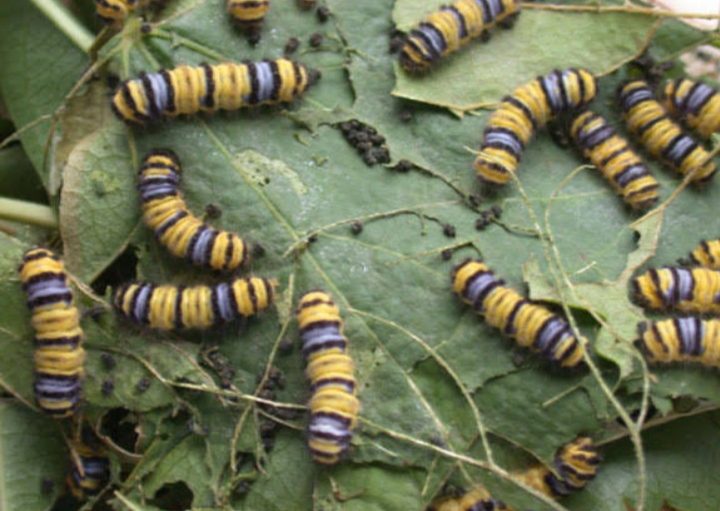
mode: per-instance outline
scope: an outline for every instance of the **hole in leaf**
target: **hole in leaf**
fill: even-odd
[[[134,413],[125,408],[120,407],[109,410],[103,417],[101,429],[102,434],[108,437],[118,446],[130,452],[134,452],[136,444],[138,440],[137,425],[137,418]]]
[[[159,508],[170,511],[182,511],[192,508],[193,494],[185,482],[176,482],[163,485],[156,493],[154,498],[148,501],[151,504]]]
[[[139,259],[136,254],[138,248],[130,244],[118,257],[115,261],[102,272],[94,282],[92,286],[93,291],[100,295],[104,295],[107,287],[114,288],[121,284],[136,278],[136,270]]]

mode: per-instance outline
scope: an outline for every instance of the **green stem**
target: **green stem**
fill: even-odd
[[[89,31],[70,13],[66,7],[61,4],[56,0],[30,0],[46,17],[78,47],[85,53],[89,53],[91,47],[94,41],[94,35]]]
[[[4,219],[47,228],[58,228],[58,222],[54,212],[49,206],[19,200],[0,197],[0,218]]]

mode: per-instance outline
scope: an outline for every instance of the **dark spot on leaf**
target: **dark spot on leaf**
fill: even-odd
[[[147,34],[151,32],[152,30],[152,26],[150,23],[144,22],[141,26],[141,31],[143,34]]]
[[[107,397],[111,395],[114,391],[115,386],[113,380],[111,379],[107,379],[102,382],[101,388],[101,392],[103,396]]]
[[[448,237],[453,238],[456,236],[456,227],[450,224],[445,224],[443,227],[443,234]]]
[[[40,490],[42,495],[50,495],[52,492],[54,488],[55,482],[51,479],[47,478],[43,478],[41,481],[41,486]]]
[[[312,33],[309,39],[309,45],[314,48],[318,47],[323,43],[324,37],[321,33]]]
[[[205,208],[205,213],[209,219],[217,219],[221,217],[222,211],[221,207],[213,203],[208,203]]]
[[[309,236],[308,236],[307,240],[309,243],[313,243],[317,241],[318,240],[318,236],[317,233],[314,233]]]
[[[410,122],[413,118],[413,114],[411,111],[405,110],[401,110],[398,115],[400,120],[400,121],[405,123]]]
[[[320,6],[316,11],[316,15],[319,22],[323,23],[327,22],[331,14],[331,12],[329,8],[325,6]]]
[[[293,339],[289,337],[286,337],[279,342],[278,350],[281,355],[287,355],[293,351],[294,343]]]
[[[358,221],[356,221],[351,224],[351,231],[353,235],[357,235],[361,233],[363,230],[363,226],[362,222]]]
[[[116,367],[116,361],[113,355],[104,351],[100,356],[101,363],[106,370],[110,371]]]
[[[453,253],[451,249],[446,249],[441,252],[441,256],[442,260],[447,261],[451,259]]]
[[[284,53],[286,56],[292,54],[296,52],[300,45],[300,40],[296,37],[292,37],[287,40],[284,49]]]
[[[151,381],[148,377],[144,377],[137,381],[135,388],[137,393],[141,394],[147,391],[151,385]]]
[[[258,258],[262,257],[265,255],[266,251],[264,247],[264,246],[259,243],[254,243],[252,247],[252,251],[253,257]]]

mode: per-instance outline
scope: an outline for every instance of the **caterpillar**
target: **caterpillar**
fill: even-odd
[[[626,140],[619,136],[603,117],[591,111],[586,111],[576,116],[571,124],[570,133],[574,141],[584,154],[601,173],[627,204],[636,209],[644,209],[655,203],[658,198],[659,183],[651,174],[640,158],[629,146]]]
[[[270,8],[270,0],[227,0],[227,11],[236,23],[240,26],[253,31],[258,30],[262,24],[265,17]]]
[[[690,260],[693,264],[707,268],[716,270],[720,270],[720,239],[714,240],[703,240],[690,254]]]
[[[184,258],[199,266],[206,266],[216,270],[232,271],[248,263],[250,255],[246,242],[234,233],[218,230],[203,222],[190,212],[178,187],[181,174],[180,160],[175,153],[169,150],[151,150],[145,157],[139,173],[139,186],[144,222],[155,234],[160,243],[167,248],[172,255]]]
[[[478,485],[458,498],[449,497],[445,497],[435,500],[426,511],[513,511],[503,502],[493,498],[489,492],[482,485]]]
[[[523,150],[537,129],[544,126],[549,120],[561,113],[581,108],[593,100],[597,94],[597,85],[595,77],[586,69],[555,70],[515,89],[511,96],[504,98],[499,107],[491,115],[486,126],[480,151],[474,163],[474,168],[481,180],[498,185],[506,184],[516,172]]]
[[[556,453],[553,463],[554,472],[544,465],[532,467],[518,474],[517,477],[526,484],[550,497],[557,498],[566,496],[585,487],[596,475],[601,458],[591,438],[586,436],[578,436],[576,439],[562,446]]]
[[[86,442],[82,440],[72,440],[70,447],[71,468],[67,478],[67,483],[71,493],[79,500],[83,500],[98,493],[107,482],[109,478],[109,460],[104,450],[99,446],[93,445],[99,442],[95,438],[95,442]]]
[[[720,91],[702,82],[685,79],[678,79],[666,82],[663,94],[663,105],[673,116],[680,119],[688,126],[704,138],[708,138],[714,133],[720,132]]]
[[[343,323],[337,306],[330,295],[322,291],[311,291],[301,297],[296,311],[302,345],[302,353],[307,363],[306,374],[310,382],[312,394],[309,405],[311,415],[309,427],[309,448],[316,463],[331,465],[337,463],[348,448],[357,419],[360,406],[356,393],[356,381],[354,375],[354,363],[348,352],[348,340],[343,334]]]
[[[681,129],[675,122],[671,120],[663,107],[656,99],[646,81],[636,80],[621,84],[618,93],[618,98],[629,131],[638,138],[651,156],[662,161],[681,175],[686,175],[691,172],[695,172],[691,181],[698,182],[709,180],[716,171],[716,167],[710,158],[710,154]]]
[[[513,289],[505,286],[505,282],[497,277],[483,262],[475,260],[467,260],[455,268],[452,273],[453,289],[465,303],[472,305],[476,312],[483,315],[487,323],[514,339],[519,345],[541,354],[549,360],[563,367],[576,367],[583,361],[583,347],[574,335],[566,321],[543,306],[531,302]]]
[[[80,314],[74,303],[73,296],[68,284],[63,262],[57,255],[46,249],[37,248],[27,251],[24,255],[19,270],[22,286],[27,296],[27,304],[32,314],[31,323],[35,333],[34,370],[35,374],[34,391],[37,404],[46,413],[57,418],[73,416],[79,403],[84,372],[85,351],[82,346],[83,334],[80,324]]]
[[[305,91],[311,83],[309,72],[305,66],[291,60],[281,59],[255,62],[192,66],[184,65],[154,73],[142,73],[139,78],[127,80],[120,85],[112,98],[112,107],[116,115],[122,120],[141,124],[165,116],[172,117],[183,114],[195,114],[199,112],[214,112],[218,110],[234,110],[250,106],[291,102]]]
[[[703,268],[666,267],[658,269],[651,269],[635,278],[632,283],[635,298],[640,304],[649,309],[658,310],[665,310],[672,309],[683,312],[720,314],[720,271]]]
[[[264,310],[273,302],[276,281],[257,277],[245,277],[211,286],[201,285],[191,287],[167,285],[159,285],[149,282],[131,282],[119,287],[115,292],[114,304],[119,313],[134,322],[159,330],[190,329],[204,329],[242,317],[252,316]]]
[[[101,20],[107,24],[115,26],[117,28],[121,27],[124,22],[130,14],[136,10],[147,7],[153,0],[95,0],[96,13]]]
[[[709,367],[720,367],[720,320],[714,319],[705,320],[692,316],[656,321],[650,321],[639,324],[638,328],[640,335],[639,343],[650,362],[657,363],[690,362],[696,362]]]
[[[414,28],[409,32],[400,52],[400,65],[409,73],[417,73],[426,71],[443,57],[458,50],[477,37],[487,38],[490,29],[499,24],[509,27],[520,12],[520,4],[518,0],[457,0],[451,4],[443,6],[438,10],[427,16]]]

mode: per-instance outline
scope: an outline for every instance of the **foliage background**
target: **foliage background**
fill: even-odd
[[[665,503],[683,511],[715,510],[720,499],[719,383],[716,373],[692,367],[647,370],[632,345],[641,311],[628,300],[627,281],[640,266],[672,263],[704,237],[718,237],[717,184],[686,190],[642,219],[626,210],[598,175],[571,148],[560,148],[543,132],[525,153],[518,183],[491,195],[477,186],[470,165],[491,105],[515,86],[556,67],[585,66],[602,76],[595,108],[620,123],[611,94],[645,46],[658,61],[673,63],[681,52],[714,38],[674,20],[624,12],[560,12],[527,9],[513,30],[496,32],[488,45],[473,44],[422,80],[404,75],[387,49],[394,26],[404,29],[440,2],[326,0],[333,17],[324,25],[290,0],[274,0],[260,44],[253,49],[230,25],[220,0],[172,0],[143,33],[136,17],[115,37],[104,30],[91,52],[84,51],[34,6],[23,0],[0,2],[0,91],[4,107],[0,148],[0,195],[22,201],[0,209],[0,361],[0,509],[69,509],[79,506],[64,494],[67,428],[41,416],[32,404],[31,332],[16,269],[23,250],[39,243],[62,251],[83,309],[107,309],[112,285],[134,277],[174,282],[207,282],[219,279],[167,256],[140,221],[134,182],[139,161],[150,147],[171,147],[183,159],[183,190],[194,212],[214,203],[223,210],[217,225],[235,230],[266,248],[251,272],[280,278],[282,294],[275,309],[254,321],[203,333],[162,335],[130,327],[109,311],[84,319],[89,356],[83,413],[111,450],[113,485],[82,508],[114,509],[383,510],[423,509],[447,482],[461,488],[480,482],[517,508],[587,510],[659,509]],[[303,41],[297,59],[321,70],[324,78],[297,105],[167,121],[144,128],[127,128],[109,112],[110,79],[177,64],[278,57],[291,35]],[[364,408],[349,460],[332,470],[314,466],[303,441],[306,416],[286,412],[302,408],[308,396],[292,315],[294,301],[302,291],[319,286],[331,291],[344,311]],[[562,372],[518,351],[453,298],[449,289],[449,269],[464,258],[480,256],[518,289],[526,282],[531,296],[568,307],[591,345],[594,371]],[[506,477],[508,472],[551,459],[557,447],[582,432],[592,434],[604,447],[601,475],[586,490],[559,503],[541,502]],[[367,168],[334,124],[356,118],[384,134],[394,163]],[[282,370],[287,384],[274,397],[275,408],[259,407],[257,397],[270,365]],[[224,389],[208,354],[216,348],[236,371],[230,391]],[[89,1],[77,0],[71,14],[90,30],[100,32]],[[480,210],[501,205],[503,217],[480,233],[473,228]],[[669,170],[652,165],[666,200],[681,182]],[[269,421],[278,423],[271,449],[262,443],[259,430]],[[326,36],[319,49],[306,44],[313,31]],[[408,174],[392,170],[401,159],[414,163]],[[649,404],[656,412],[645,421],[633,422]],[[291,354],[278,348],[286,338],[295,341]],[[110,353],[118,364],[110,370],[100,358]],[[358,220],[365,228],[356,236],[349,227]],[[107,380],[115,385],[110,395],[100,390]],[[137,388],[142,379],[151,382],[145,393]],[[446,223],[455,227],[455,237],[445,235]],[[683,75],[678,64],[667,75]]]

